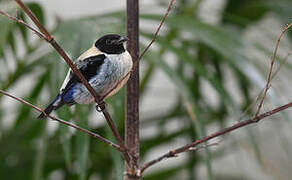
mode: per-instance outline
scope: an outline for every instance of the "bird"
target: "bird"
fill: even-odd
[[[129,78],[133,63],[130,53],[126,49],[126,45],[128,38],[115,34],[107,34],[96,40],[90,48],[78,57],[74,64],[93,88],[99,96],[107,98],[118,92],[128,80]],[[64,105],[71,106],[75,104],[89,104],[94,102],[94,98],[88,90],[82,83],[75,73],[70,69],[68,72],[56,98],[50,103],[38,117],[40,120],[53,111],[58,109]]]

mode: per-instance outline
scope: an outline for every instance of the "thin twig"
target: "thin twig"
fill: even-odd
[[[101,136],[88,130],[78,126],[74,124],[64,120],[58,118],[50,115],[44,114],[51,119],[59,122],[66,125],[76,129],[89,135],[111,146],[120,151],[121,150],[120,146]],[[4,91],[0,90],[0,93],[4,95],[14,99],[21,103],[26,105],[42,113],[43,111],[42,109],[22,99],[8,93]]]
[[[213,146],[217,146],[221,143],[219,142],[213,142],[215,143],[204,144],[206,145],[201,145],[197,147],[191,147],[186,151],[191,151],[191,152],[200,150],[201,149],[207,148]]]
[[[46,37],[41,34],[40,32],[29,25],[22,20],[12,16],[2,11],[0,11],[0,14],[6,17],[7,17],[13,21],[15,21],[15,22],[20,24],[21,25],[25,26],[26,27],[42,39],[43,39],[47,41]]]
[[[277,52],[279,45],[281,39],[286,32],[292,25],[292,23],[288,25],[287,25],[281,33],[278,38],[276,44],[273,54],[273,55],[270,62],[270,67],[267,79],[267,81],[263,95],[257,109],[255,114],[254,117],[255,117],[259,114],[262,107],[265,99],[266,97],[267,91],[269,90],[271,82],[272,74],[274,63],[276,59]]]
[[[190,148],[195,147],[200,144],[208,141],[222,135],[226,134],[243,127],[260,121],[267,117],[277,113],[284,110],[292,107],[292,102],[289,103],[284,105],[276,108],[272,110],[259,115],[251,119],[245,120],[237,123],[229,127],[223,129],[208,136],[206,136],[191,143],[178,148],[170,151],[167,153],[146,163],[140,168],[142,174],[147,168],[148,168],[166,158],[177,156],[179,154],[184,152],[189,151]]]
[[[19,5],[25,12],[30,18],[39,29],[42,33],[47,39],[49,41],[51,41],[53,38],[39,21],[33,14],[27,6],[26,8],[26,5],[20,0],[15,0]]]
[[[246,108],[242,114],[242,117],[241,115],[240,120],[246,115],[248,111],[252,109],[253,106],[257,103],[265,89],[266,88],[262,88],[262,89],[251,104]],[[284,57],[283,61],[280,62],[280,65],[279,65],[274,73],[271,78],[271,83],[272,81],[281,69],[286,62],[287,62],[288,58],[292,53],[286,53],[288,54]]]
[[[166,154],[162,156],[161,156],[154,160],[149,162],[149,164],[147,163],[143,166],[140,168],[140,173],[142,174],[146,169],[155,164],[164,160],[171,158],[178,157],[178,153],[177,153],[173,150],[171,151],[169,151],[166,156]],[[185,150],[185,152],[193,152],[197,151],[201,149],[207,148],[211,146],[216,146],[220,143],[216,142],[215,143],[211,143],[209,144],[203,145],[196,147],[191,147]]]
[[[119,133],[115,125],[104,104],[103,100],[95,91],[84,77],[80,71],[78,70],[69,57],[65,52],[54,39],[46,29],[38,20],[33,14],[27,6],[20,0],[15,0],[24,11],[30,18],[39,29],[46,38],[47,40],[63,58],[72,70],[86,87],[91,94],[94,98],[97,104],[101,109],[105,118],[111,129],[119,145],[122,150],[121,151],[126,162],[129,163],[130,161],[130,157]]]
[[[163,17],[153,37],[151,41],[144,50],[139,57],[138,61],[142,58],[151,46],[155,41],[161,28],[164,23],[166,19],[174,4],[175,0],[171,0],[171,1],[166,12]]]

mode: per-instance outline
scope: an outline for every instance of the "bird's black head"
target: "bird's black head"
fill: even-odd
[[[115,34],[109,34],[102,37],[95,42],[95,47],[99,49],[102,52],[109,54],[120,54],[124,52],[125,52],[124,44],[128,39],[119,35]]]

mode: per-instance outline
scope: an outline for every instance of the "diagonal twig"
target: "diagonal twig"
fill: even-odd
[[[154,42],[155,42],[159,32],[166,19],[174,4],[175,0],[171,0],[171,1],[166,11],[166,12],[163,17],[155,33],[154,34],[152,39],[145,49],[143,51],[139,57],[138,60],[139,61],[145,54]]]
[[[281,39],[286,32],[292,25],[292,23],[290,24],[288,24],[281,33],[278,38],[276,44],[273,54],[273,55],[270,62],[270,67],[267,79],[267,83],[266,84],[263,95],[259,104],[257,108],[256,112],[254,116],[255,117],[259,114],[262,107],[265,99],[266,97],[266,95],[270,87],[271,83],[273,67],[276,59],[277,52],[279,45]]]
[[[165,155],[161,156],[150,162],[145,164],[145,165],[140,168],[140,173],[142,174],[146,169],[155,164],[164,160],[171,158],[178,157],[178,153],[177,153],[174,151],[170,151]],[[207,144],[196,147],[191,147],[185,150],[185,152],[193,152],[197,151],[201,149],[207,148],[211,146],[216,146],[220,143],[217,142],[212,143],[208,144]]]
[[[212,142],[214,143],[205,144],[200,146],[195,147],[191,147],[186,151],[194,152],[192,151],[197,151],[201,149],[207,148],[213,146],[217,146],[221,143],[219,142]]]
[[[164,159],[171,157],[177,156],[179,154],[184,152],[189,151],[190,148],[195,147],[200,144],[208,141],[224,134],[226,134],[251,124],[256,123],[262,120],[267,117],[277,113],[284,110],[292,107],[292,102],[289,103],[284,105],[276,108],[272,110],[259,115],[251,119],[241,121],[229,127],[223,129],[208,136],[206,136],[193,142],[183,146],[170,151],[169,152],[162,155],[157,158],[146,163],[140,168],[141,173],[142,173],[147,169],[157,163]]]
[[[26,8],[26,5],[20,0],[15,0],[18,4],[25,12],[30,18],[39,29],[41,32],[47,39],[49,41],[53,40],[53,38],[44,27],[45,26],[42,26],[40,22],[38,20],[33,14],[27,6]]]
[[[15,22],[20,24],[26,27],[42,39],[46,40],[47,42],[47,38],[41,33],[40,32],[29,25],[22,20],[14,17],[2,11],[0,11],[0,14],[6,17],[7,17],[13,21],[15,21]]]
[[[58,121],[58,122],[66,125],[78,130],[87,134],[111,146],[120,151],[120,146],[103,137],[98,134],[92,132],[67,121],[63,120],[53,116],[45,114],[47,117],[53,120]],[[14,99],[19,102],[28,106],[36,110],[37,111],[42,113],[43,111],[42,109],[22,99],[8,93],[4,91],[0,90],[0,93],[4,95]]]
[[[253,102],[248,105],[248,106],[244,111],[241,116],[239,120],[241,120],[247,113],[247,112],[251,110],[253,106],[257,103],[265,89],[265,87],[263,88],[262,89],[256,97]],[[289,56],[292,55],[292,53],[290,52],[284,57],[283,61],[281,61],[279,66],[277,67],[276,71],[272,74],[271,81],[272,81],[281,69],[283,66],[287,61]]]

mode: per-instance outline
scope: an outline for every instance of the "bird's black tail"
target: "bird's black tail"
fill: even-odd
[[[64,102],[60,99],[61,97],[59,94],[45,109],[44,111],[45,113],[46,114],[42,113],[38,116],[38,119],[41,119],[45,117],[45,114],[49,115],[53,110],[55,110],[64,105]],[[55,102],[60,101],[57,103]]]

